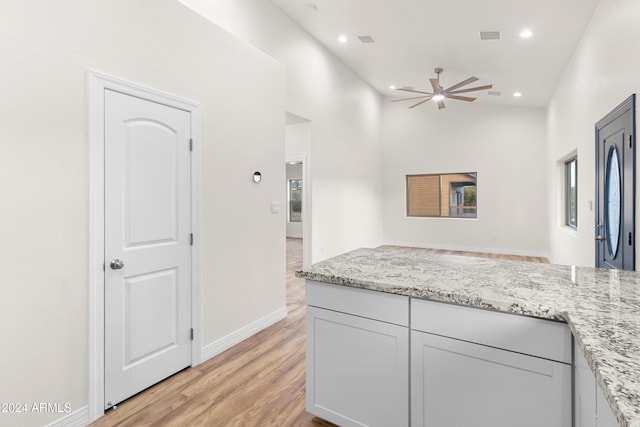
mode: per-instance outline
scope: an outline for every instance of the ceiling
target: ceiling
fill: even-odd
[[[472,76],[480,79],[469,87],[493,84],[493,91],[499,91],[500,95],[491,95],[484,91],[465,95],[478,96],[477,102],[499,104],[531,106],[546,106],[596,5],[598,0],[364,0],[270,0],[384,96],[406,98],[408,93],[390,89],[390,85],[432,91],[428,78],[435,78],[434,68],[439,67],[445,69],[440,77],[441,85],[446,88]],[[501,31],[501,40],[480,40],[480,31]],[[520,38],[520,32],[524,29],[530,29],[534,35],[528,39]],[[375,43],[362,43],[358,36],[370,36]],[[339,35],[347,36],[347,43],[338,42]],[[523,94],[518,99],[512,95],[516,92]]]

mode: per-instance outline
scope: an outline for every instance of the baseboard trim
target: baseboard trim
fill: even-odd
[[[287,317],[288,314],[286,306],[282,308],[226,336],[203,347],[201,353],[201,363],[221,353],[264,329]]]
[[[51,423],[45,425],[45,427],[83,427],[90,423],[89,416],[89,410],[87,405],[75,411],[70,413],[59,419]]]
[[[511,255],[546,258],[549,259],[548,254],[540,251],[533,251],[509,249],[502,249],[479,247],[471,247],[452,245],[444,245],[409,242],[397,242],[385,241],[383,245],[420,248],[442,250],[464,251],[469,252],[476,252],[506,255]]]
[[[201,353],[201,363],[217,355],[283,319],[287,317],[288,313],[286,306],[258,320],[202,348]],[[90,423],[89,410],[88,405],[76,411],[68,414],[62,418],[44,426],[46,427],[84,427]]]

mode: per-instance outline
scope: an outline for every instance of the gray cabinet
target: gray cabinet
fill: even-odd
[[[619,427],[619,424],[600,388],[598,387],[596,391],[596,401],[597,427]]]
[[[580,350],[572,345],[572,336],[565,323],[417,299],[386,293],[329,284],[307,280],[306,407],[308,412],[342,426],[392,426],[465,427],[469,426],[572,427],[618,427],[617,422]]]
[[[408,426],[409,402],[409,357],[408,298],[404,297],[313,282],[307,282],[307,337],[306,408],[308,412],[342,426],[399,426]]]
[[[593,374],[577,343],[574,338],[574,382],[575,380],[574,396],[575,427],[618,427],[619,425],[602,391],[599,387]]]
[[[411,337],[411,426],[475,426],[570,427],[572,422],[571,405],[571,336],[565,324],[446,304],[412,300]]]
[[[596,406],[596,381],[587,362],[578,347],[574,340],[574,407],[575,427],[597,427]]]

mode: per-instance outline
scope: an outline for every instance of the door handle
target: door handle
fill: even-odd
[[[119,259],[115,259],[110,262],[110,268],[114,270],[122,269],[124,266],[124,262],[121,260]]]
[[[601,235],[597,235],[595,238],[595,240],[599,241],[603,241],[606,239]]]

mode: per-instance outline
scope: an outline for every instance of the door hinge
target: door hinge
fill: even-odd
[[[190,139],[189,143],[189,147],[190,151],[193,151],[193,139]]]
[[[627,238],[628,242],[628,246],[632,246],[632,232],[628,232]]]
[[[103,271],[106,271],[106,264],[107,263],[103,262]]]
[[[194,330],[192,327],[190,330],[190,338],[193,342],[194,338]]]
[[[194,241],[194,236],[192,232],[190,235],[190,245],[193,245]]]
[[[630,134],[628,137],[628,147],[630,150],[633,146],[633,135]]]

